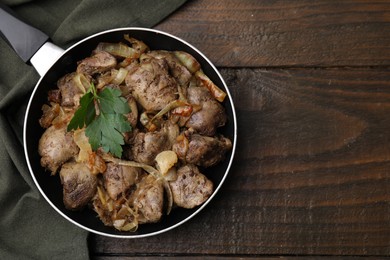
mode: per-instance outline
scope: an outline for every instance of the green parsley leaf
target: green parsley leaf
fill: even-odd
[[[110,126],[111,125],[115,126],[115,129],[121,133],[128,132],[132,130],[131,125],[123,114],[107,114],[106,116],[107,122]]]
[[[126,114],[130,112],[130,109],[126,101],[127,100],[122,97],[121,96],[121,92],[119,89],[115,89],[107,87],[99,93],[99,98],[100,106],[101,110],[108,114],[114,113],[121,114]]]
[[[93,84],[91,84],[91,88],[80,100],[80,108],[75,113],[68,126],[68,131],[86,126],[85,133],[93,150],[97,150],[101,146],[105,152],[110,152],[115,156],[120,158],[122,154],[123,150],[121,146],[124,145],[124,136],[121,134],[132,130],[130,124],[124,115],[130,112],[130,108],[125,98],[121,97],[121,90],[106,87],[102,91],[98,92]],[[95,103],[98,105],[99,111],[99,115],[96,115]]]
[[[124,144],[124,139],[122,133],[125,132],[131,131],[131,127],[129,123],[123,115],[119,114],[109,114],[101,113],[91,124],[87,126],[85,133],[88,138],[93,150],[99,149],[97,148],[102,147],[105,152],[110,152],[116,157],[120,158],[123,151],[122,147],[120,146]]]
[[[94,118],[95,118],[96,114],[94,103],[94,95],[89,91],[81,97],[80,102],[80,107],[75,113],[73,117],[67,127],[67,131],[75,130],[79,128],[83,128],[85,124],[86,125],[90,124]]]

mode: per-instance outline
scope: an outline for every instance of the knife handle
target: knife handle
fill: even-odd
[[[20,56],[24,62],[28,62],[31,58],[37,51],[49,38],[46,34],[39,30],[29,25],[24,22],[8,7],[0,3],[0,33],[2,37],[16,52]]]

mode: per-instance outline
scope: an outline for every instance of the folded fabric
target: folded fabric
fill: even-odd
[[[70,223],[57,213],[44,199],[40,194],[33,181],[28,170],[24,155],[22,137],[24,117],[28,100],[32,90],[39,79],[37,72],[30,66],[25,64],[7,44],[4,40],[0,39],[0,163],[0,259],[89,259],[87,240],[88,232]],[[66,48],[81,39],[96,32],[112,28],[129,26],[152,27],[184,3],[185,0],[162,1],[158,0],[139,0],[125,1],[103,0],[36,1],[20,0],[0,0],[4,4],[9,5],[23,20],[48,34],[53,42],[61,47]]]

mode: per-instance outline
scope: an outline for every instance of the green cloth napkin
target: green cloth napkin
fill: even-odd
[[[31,66],[24,64],[12,49],[0,37],[0,259],[88,259],[87,232],[67,221],[53,209],[49,205],[40,194],[33,181],[28,170],[24,155],[22,136],[24,116],[28,100],[32,90],[39,79],[37,72]],[[0,0],[4,4],[8,5],[27,22],[49,35],[54,43],[61,47],[66,48],[84,37],[103,30],[119,27],[133,26],[150,27],[156,24],[185,2],[185,0],[173,0],[169,1],[153,0],[138,0],[126,1],[104,0],[42,0],[38,1],[18,0]]]

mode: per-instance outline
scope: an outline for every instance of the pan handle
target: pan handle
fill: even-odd
[[[45,74],[55,61],[59,57],[63,54],[64,50],[50,42],[48,42],[49,38],[45,33],[25,23],[9,8],[0,2],[0,35],[7,42],[9,46],[15,50],[15,51],[26,64],[29,60],[41,77]]]
[[[24,62],[28,62],[31,58],[38,50],[49,38],[48,36],[39,30],[25,23],[9,8],[3,4],[0,4],[0,27],[1,35],[6,41],[16,52],[20,56]]]

